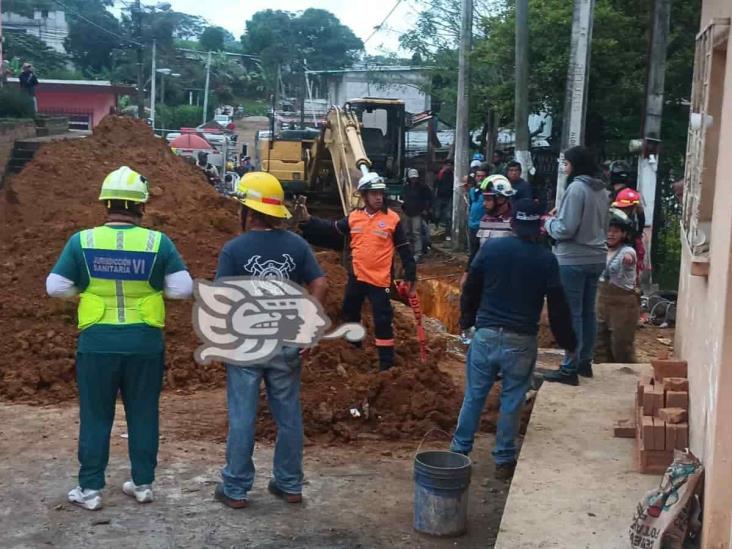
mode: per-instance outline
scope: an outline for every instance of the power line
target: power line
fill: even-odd
[[[84,21],[90,25],[104,32],[121,40],[128,43],[139,47],[143,47],[143,44],[126,37],[120,35],[100,25],[78,13],[70,9],[63,3],[59,0],[54,0],[54,2],[63,8],[66,12],[75,17]]]
[[[401,3],[404,0],[397,0],[394,5],[381,22],[380,24],[375,27],[373,32],[368,36],[364,42],[364,45],[370,41],[373,36],[377,33],[390,17]]]

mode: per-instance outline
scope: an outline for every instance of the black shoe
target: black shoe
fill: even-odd
[[[588,363],[583,365],[579,365],[577,372],[578,375],[587,378],[592,378],[593,376],[592,363]]]
[[[301,503],[303,498],[301,493],[289,493],[282,490],[277,486],[275,480],[271,479],[268,485],[268,491],[272,494],[279,498],[284,499],[288,503]]]
[[[243,499],[238,500],[236,499],[230,498],[224,493],[223,486],[220,482],[216,486],[214,494],[214,499],[233,509],[240,509],[248,507],[248,499]]]
[[[544,381],[549,382],[556,382],[565,384],[573,386],[578,386],[579,384],[577,373],[568,373],[561,370],[556,371],[544,374]]]
[[[513,477],[516,466],[516,462],[509,462],[511,463],[500,464],[496,464],[495,468],[494,477],[499,480],[509,480]]]

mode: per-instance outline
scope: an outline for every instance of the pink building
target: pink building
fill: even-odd
[[[120,85],[114,85],[109,81],[81,80],[55,80],[39,78],[40,82],[36,89],[36,94],[39,114],[43,114],[64,116],[69,118],[69,125],[71,129],[91,129],[99,123],[112,109],[117,107],[118,97],[122,95],[131,95],[135,93],[135,87]],[[9,82],[17,82],[17,78],[8,78]]]

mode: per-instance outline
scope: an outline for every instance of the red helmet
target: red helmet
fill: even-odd
[[[641,196],[636,190],[629,188],[625,188],[620,191],[617,195],[614,202],[612,204],[613,207],[618,208],[623,208],[632,206],[640,204],[641,200]]]

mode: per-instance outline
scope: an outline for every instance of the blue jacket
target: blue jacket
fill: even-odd
[[[472,188],[468,190],[469,209],[468,228],[474,230],[478,230],[481,218],[486,214],[483,205],[483,199],[481,190],[478,188]]]

